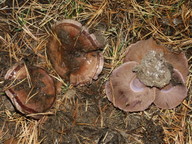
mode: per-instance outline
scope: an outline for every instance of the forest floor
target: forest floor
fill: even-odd
[[[192,42],[192,0],[117,0],[27,0],[2,0],[0,3],[0,143],[8,144],[11,140],[23,144],[129,144],[192,144]],[[165,46],[175,52],[185,52],[189,65],[189,75],[187,80],[188,96],[178,107],[168,110],[164,110],[152,105],[145,111],[128,113],[114,107],[112,103],[108,101],[105,92],[104,85],[113,70],[122,63],[122,56],[128,46],[140,40],[148,39],[152,37],[160,44]],[[105,61],[103,71],[99,76],[98,80],[94,81],[90,85],[73,87],[59,77],[51,67],[46,54],[46,47],[51,31],[51,27],[54,23],[64,19],[72,19],[77,20],[92,31],[100,30],[106,39],[106,44],[103,53]],[[10,67],[21,60],[25,60],[34,65],[45,69],[53,78],[56,83],[63,85],[57,94],[56,102],[49,112],[51,114],[38,120],[27,118],[16,111],[10,102],[3,90],[4,76]]]

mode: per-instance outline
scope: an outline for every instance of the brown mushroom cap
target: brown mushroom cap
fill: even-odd
[[[52,28],[53,34],[55,34],[51,36],[48,44],[47,49],[48,56],[53,66],[57,72],[61,77],[66,79],[68,80],[74,85],[89,83],[99,75],[103,67],[103,63],[104,63],[103,57],[100,51],[99,50],[105,45],[99,42],[94,34],[89,34],[88,30],[84,27],[78,22],[73,20],[63,20],[63,21],[56,23]]]
[[[163,88],[164,89],[157,89],[156,93],[156,97],[154,103],[157,106],[164,109],[170,109],[175,107],[179,105],[187,95],[187,89],[185,85],[185,81],[182,74],[178,70],[174,69],[174,72],[172,76],[173,77],[171,83]]]
[[[142,111],[149,107],[154,100],[155,98],[155,88],[151,88],[147,87],[143,84],[136,78],[136,74],[132,72],[132,69],[139,63],[131,61],[133,62],[127,62],[123,64],[114,70],[111,75],[105,86],[106,92],[106,94],[110,102],[111,101],[114,105],[114,106],[125,111],[133,112],[134,111]]]
[[[103,57],[100,53],[96,54],[95,52],[91,52],[84,55],[86,56],[82,58],[79,58],[79,61],[84,61],[85,58],[86,60],[83,65],[79,68],[79,70],[73,73],[71,73],[70,78],[70,83],[74,85],[81,84],[85,84],[83,83],[89,82],[93,79],[97,79],[98,77],[98,75],[102,70],[104,62]]]
[[[141,63],[142,58],[150,51],[152,50],[158,52],[162,52],[164,55],[164,57],[167,61],[169,63],[176,69],[180,71],[183,76],[185,81],[186,81],[188,73],[188,64],[187,59],[184,53],[182,52],[178,54],[174,53],[170,51],[166,48],[163,46],[157,44],[153,39],[154,38],[151,38],[147,40],[142,40],[135,43],[136,44],[131,44],[128,48],[125,54],[126,54],[125,59],[124,57],[124,62],[133,61],[137,61],[135,62]]]
[[[47,73],[47,72],[40,68],[36,67],[31,67],[27,69],[23,62],[15,64],[12,68],[10,68],[5,76],[5,79],[9,81],[11,85],[5,90],[5,92],[12,102],[17,109],[18,110],[24,114],[41,113],[46,112],[53,104],[55,100],[56,96],[55,92],[55,88],[53,80]],[[40,115],[34,115],[30,117],[32,117],[37,119],[41,117]],[[28,81],[31,80],[31,83]]]

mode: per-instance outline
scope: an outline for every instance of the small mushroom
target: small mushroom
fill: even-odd
[[[156,97],[154,103],[157,106],[164,109],[170,109],[175,107],[179,105],[187,95],[187,87],[185,86],[185,82],[184,78],[180,72],[176,69],[174,69],[174,71],[172,75],[172,79],[169,85],[168,85],[161,89],[157,89],[156,92]]]
[[[149,107],[151,104],[155,99],[155,88],[146,87],[144,84],[140,82],[140,80],[136,78],[136,74],[132,72],[133,67],[135,67],[139,63],[131,61],[133,62],[127,62],[123,64],[114,70],[110,76],[110,77],[105,86],[106,92],[106,94],[110,102],[111,101],[114,105],[114,106],[125,111],[130,112],[138,111],[142,111]]]
[[[93,79],[97,79],[102,70],[104,62],[104,59],[102,54],[100,50],[102,49],[104,45],[103,41],[99,40],[94,34],[90,34],[86,28],[82,26],[78,21],[72,20],[67,19],[60,22],[58,22],[52,27],[53,35],[51,35],[47,46],[47,53],[50,60],[54,68],[61,77],[70,81],[71,84],[76,85],[80,84],[81,85],[88,83],[90,83]]]
[[[125,57],[124,62],[128,62],[133,61],[137,62],[140,64],[142,64],[144,60],[146,55],[151,52],[155,52],[157,54],[163,54],[163,58],[159,59],[159,63],[157,58],[154,61],[154,57],[150,55],[147,60],[148,64],[140,66],[139,65],[139,70],[137,70],[138,66],[133,70],[136,72],[142,72],[144,73],[137,77],[139,80],[143,82],[143,80],[139,78],[144,75],[148,75],[148,73],[150,73],[155,76],[160,80],[159,82],[163,81],[162,82],[166,81],[168,81],[165,84],[159,86],[155,85],[146,84],[146,86],[149,86],[156,87],[156,98],[154,102],[158,107],[163,108],[173,108],[180,104],[187,95],[187,89],[185,85],[187,79],[188,71],[188,64],[187,59],[184,53],[182,52],[178,54],[174,53],[170,51],[164,47],[159,45],[151,38],[147,40],[142,40],[136,43],[129,46]],[[150,65],[150,59],[152,65],[151,70],[142,66]],[[155,61],[157,60],[157,66],[164,61],[165,65],[160,65],[160,67],[156,68]],[[162,73],[167,73],[169,78],[170,76],[171,78],[169,82],[167,78],[166,80],[166,76]],[[154,78],[152,78],[150,83],[154,83]],[[179,81],[179,83],[174,83],[175,80]],[[167,69],[164,69],[166,66],[167,65]],[[147,71],[144,70],[147,69]],[[158,78],[161,77],[160,79]]]
[[[7,87],[5,87],[5,92],[10,99],[17,110],[26,115],[28,114],[32,117],[36,119],[42,118],[40,117],[43,116],[37,113],[43,113],[50,109],[54,102],[56,97],[55,90],[55,88],[53,80],[48,74],[46,71],[38,67],[27,67],[23,62],[19,62],[9,69],[5,76],[5,80],[9,82],[8,83]]]

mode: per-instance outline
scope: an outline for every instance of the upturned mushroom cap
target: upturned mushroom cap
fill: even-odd
[[[164,109],[170,109],[175,107],[179,105],[187,95],[187,89],[185,85],[185,81],[182,74],[177,70],[175,68],[174,70],[170,84],[161,89],[157,89],[156,92],[156,97],[154,103],[157,106]]]
[[[157,44],[153,39],[154,38],[151,38],[147,40],[142,40],[135,43],[136,44],[131,44],[128,48],[125,54],[126,54],[125,59],[124,57],[124,62],[131,61],[135,61],[139,63],[141,63],[141,61],[146,54],[150,51],[154,51],[165,54],[164,55],[164,57],[167,61],[169,63],[176,69],[180,71],[183,76],[185,81],[187,81],[186,80],[188,73],[188,64],[187,59],[184,53],[182,52],[178,54],[174,53],[170,51],[165,47]]]
[[[52,27],[53,35],[50,37],[49,42],[47,46],[47,53],[50,60],[53,66],[57,72],[61,77],[66,79],[70,81],[72,85],[78,85],[78,84],[82,85],[87,83],[91,83],[92,79],[96,79],[102,70],[104,61],[100,49],[103,48],[104,44],[99,41],[98,40],[95,36],[94,34],[89,34],[88,30],[84,27],[78,22],[73,20],[64,20],[62,21],[57,23]]]
[[[42,113],[47,111],[53,104],[56,98],[55,89],[54,83],[52,79],[47,73],[47,72],[40,68],[36,67],[32,67],[28,68],[27,69],[23,62],[16,64],[8,70],[7,74],[5,76],[6,81],[10,81],[8,87],[5,91],[5,92],[10,99],[17,110],[24,114],[36,114],[30,116],[36,119],[38,119],[43,115],[39,115],[36,113]]]
[[[70,78],[70,83],[74,85],[81,84],[85,84],[83,83],[89,82],[93,79],[97,80],[96,79],[98,78],[98,74],[101,73],[103,67],[104,61],[103,57],[101,53],[89,52],[91,53],[87,53],[84,57],[78,58],[79,61],[84,61],[84,59],[86,59],[84,63],[79,69],[79,70],[73,73],[71,73]]]
[[[155,98],[155,88],[151,88],[147,87],[143,84],[136,78],[136,74],[132,72],[132,69],[139,63],[131,61],[133,62],[127,62],[123,64],[114,70],[111,75],[105,86],[106,92],[106,94],[110,102],[111,101],[114,105],[114,106],[125,111],[131,112],[136,111],[142,111],[149,107],[154,100]]]

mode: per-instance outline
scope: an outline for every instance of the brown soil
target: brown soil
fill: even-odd
[[[13,138],[18,140],[22,144],[122,144],[172,144],[179,143],[183,144],[191,142],[191,113],[191,105],[192,88],[190,88],[192,83],[192,76],[190,71],[187,85],[189,90],[188,96],[181,105],[176,108],[169,110],[163,110],[153,105],[143,112],[126,113],[116,108],[107,100],[105,92],[104,85],[110,74],[113,69],[122,63],[123,54],[129,45],[139,40],[148,38],[152,36],[161,44],[167,46],[174,51],[185,51],[190,65],[192,64],[191,32],[192,28],[192,24],[190,12],[192,3],[188,0],[184,1],[177,1],[171,0],[167,1],[149,0],[122,0],[118,1],[114,0],[74,0],[65,0],[50,1],[42,0],[30,1],[16,0],[5,0],[7,1],[0,5],[0,144],[3,144],[5,141]],[[72,87],[67,83],[62,81],[55,72],[47,58],[46,52],[46,48],[51,26],[55,21],[64,19],[66,18],[75,19],[90,28],[95,28],[101,24],[105,25],[104,33],[107,38],[107,45],[103,51],[105,59],[104,69],[98,79],[91,84],[81,87]],[[38,66],[46,70],[54,79],[56,83],[62,83],[61,90],[57,95],[56,102],[47,115],[38,121],[20,114],[12,105],[3,90],[4,86],[8,83],[4,80],[4,75],[11,66],[22,59],[30,65]],[[178,20],[179,24],[175,24],[173,20]],[[40,82],[38,87],[43,87]],[[5,43],[1,39],[5,39]]]
[[[160,144],[164,142],[163,141],[164,134],[161,126],[154,124],[152,120],[148,120],[145,116],[140,113],[125,113],[118,109],[114,108],[112,104],[104,97],[103,90],[103,83],[98,80],[92,84],[87,86],[68,89],[67,93],[63,91],[57,95],[57,99],[60,99],[62,104],[57,109],[54,115],[49,116],[45,118],[45,120],[38,125],[39,135],[39,139],[43,139],[43,144],[56,143],[56,142],[64,144],[75,144],[80,142],[94,144],[94,143],[103,144],[126,144],[135,141],[136,138],[142,141],[147,144],[151,144],[156,143]],[[4,93],[1,93],[0,101],[1,103],[0,107],[1,115],[0,122],[3,132],[8,132],[3,139],[6,139],[12,136],[16,136],[21,128],[21,127],[15,129],[16,121],[10,121],[6,113],[6,110],[9,110],[16,119],[20,114],[16,113],[11,103],[5,95]],[[4,53],[0,52],[3,55],[8,58],[8,56]],[[7,69],[4,65],[5,69],[3,73],[5,73]],[[134,138],[137,134],[141,136]],[[4,59],[5,64],[8,60]],[[21,88],[21,85],[20,86],[16,88]],[[3,62],[1,64],[3,67]],[[1,78],[3,79],[3,75]],[[26,87],[24,86],[22,88]]]

